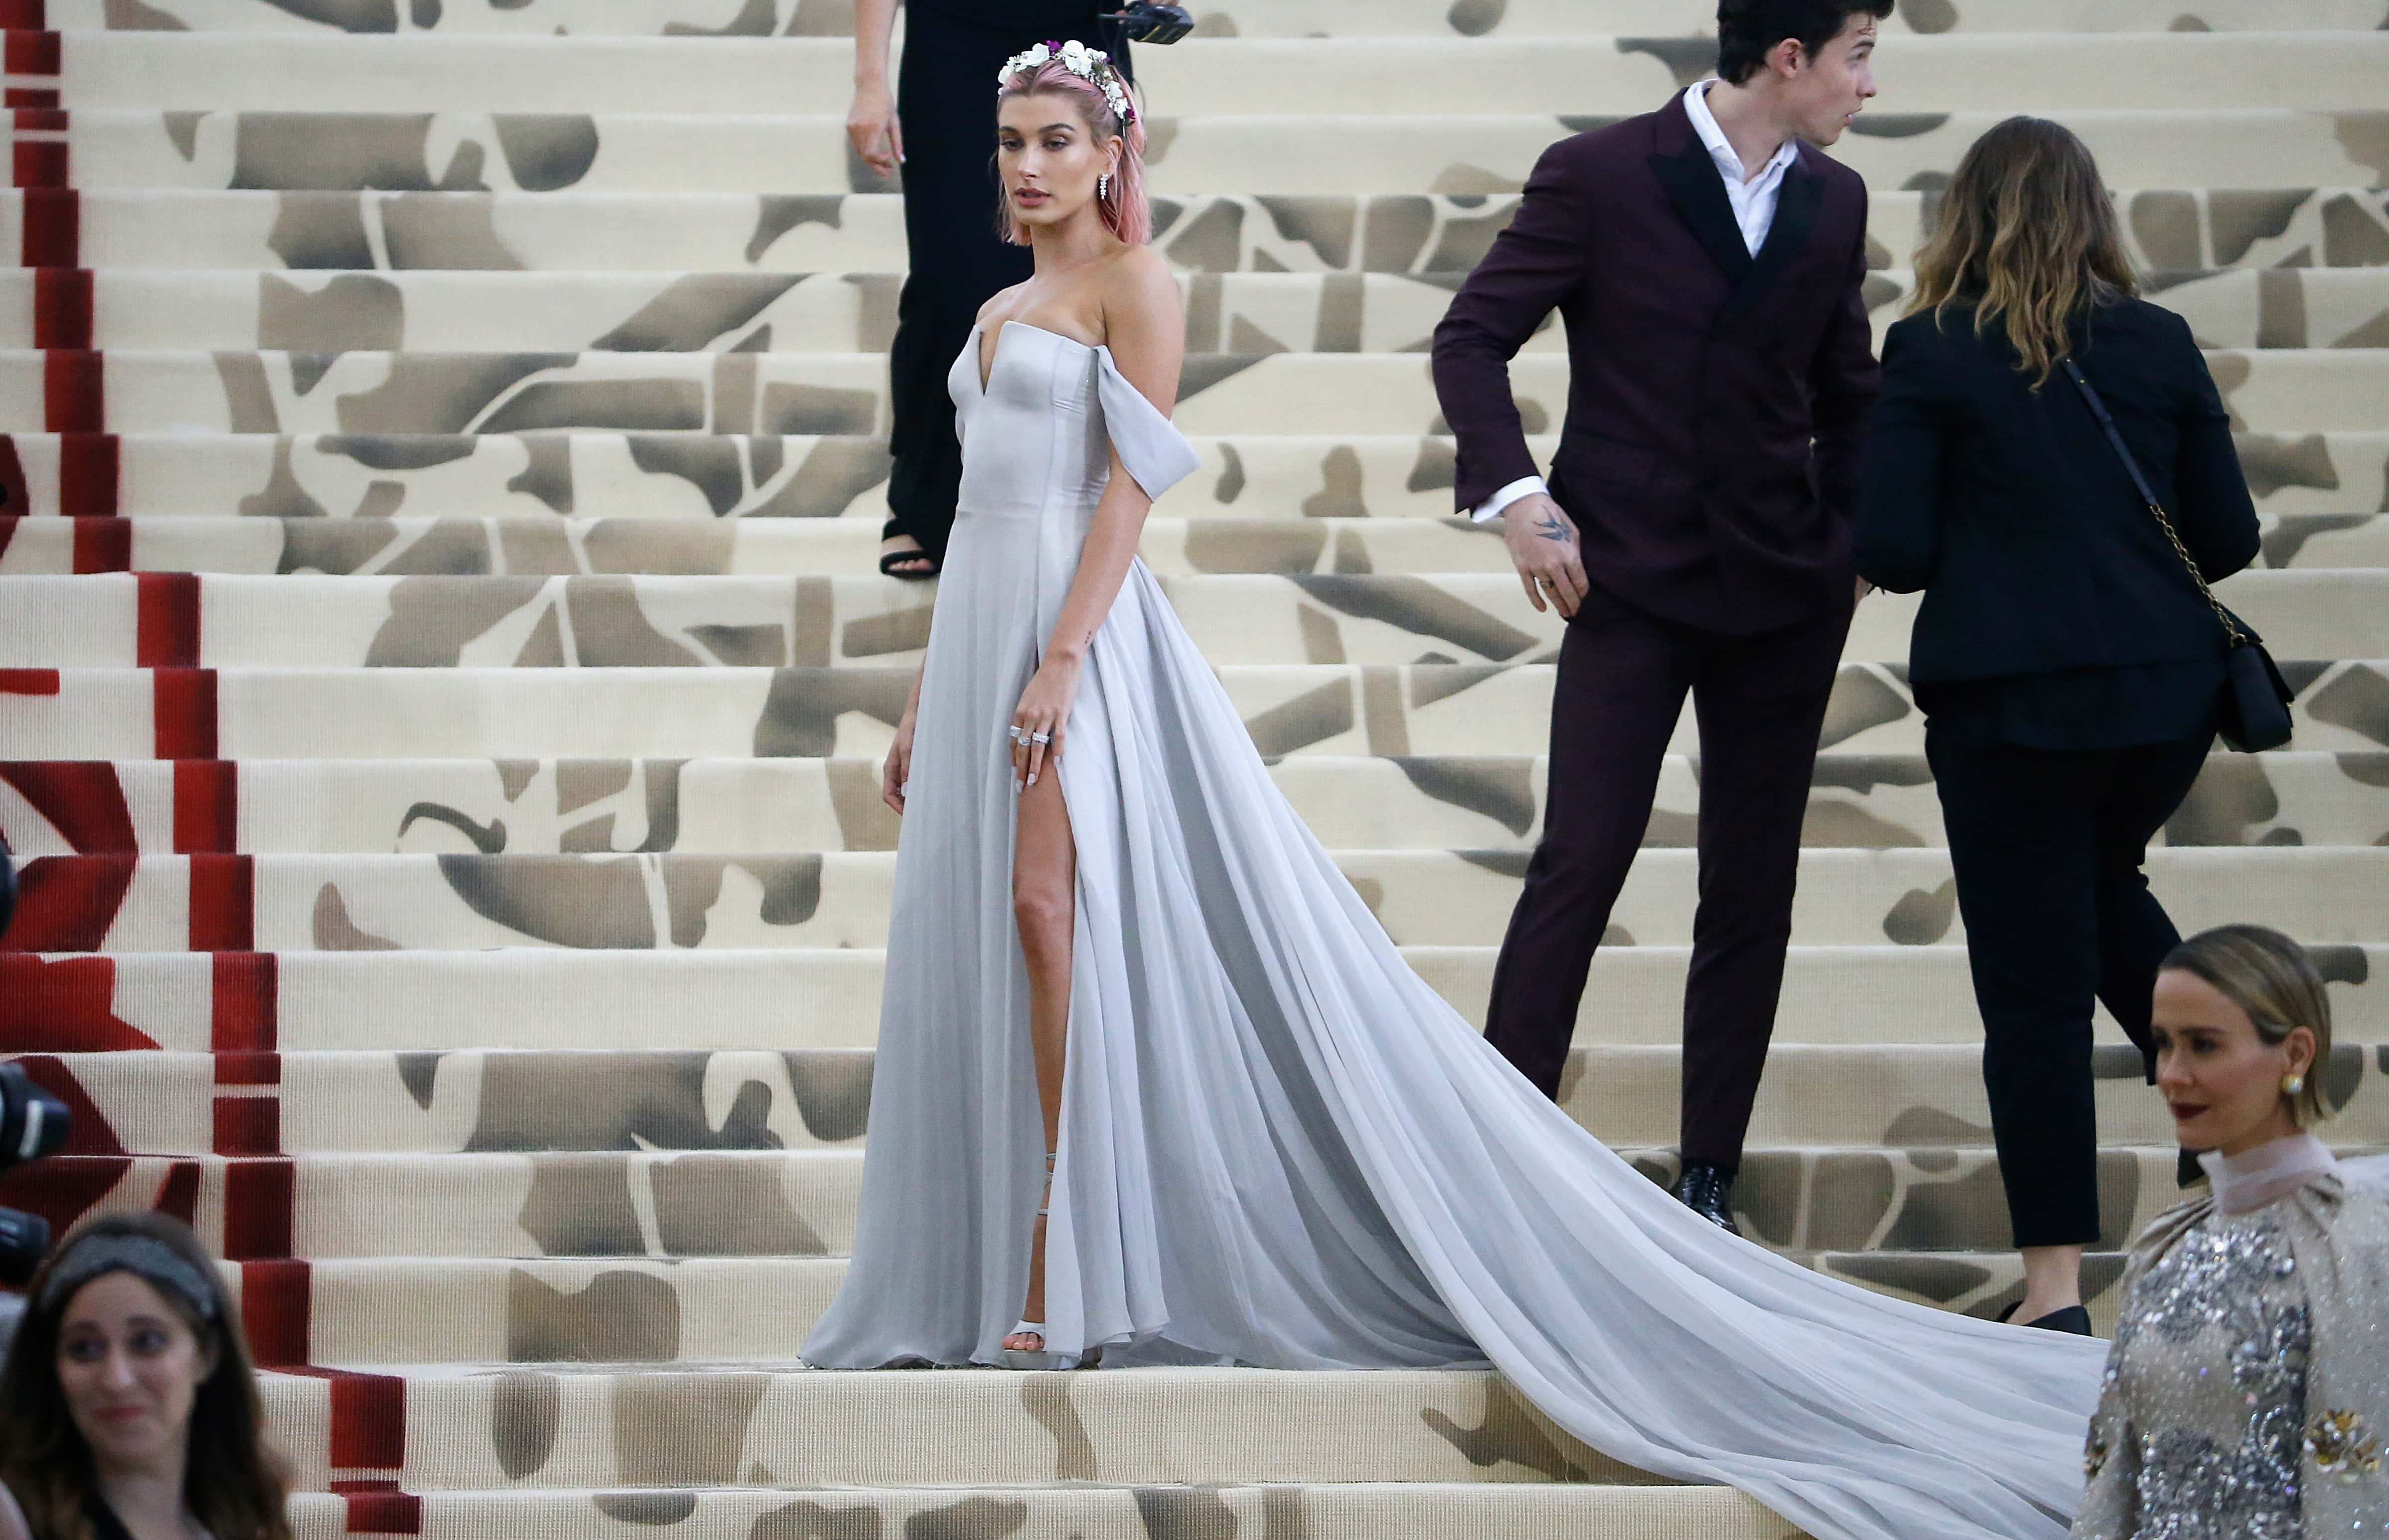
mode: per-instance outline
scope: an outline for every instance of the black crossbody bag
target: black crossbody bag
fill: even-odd
[[[2231,749],[2252,753],[2279,748],[2291,741],[2293,726],[2289,706],[2294,695],[2255,633],[2218,602],[2164,506],[2157,500],[2102,399],[2070,358],[2062,365],[2082,395],[2140,495],[2224,630],[2228,641],[2227,684],[2217,732]]]

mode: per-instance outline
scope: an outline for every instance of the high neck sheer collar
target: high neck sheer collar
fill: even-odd
[[[2316,1178],[2337,1172],[2339,1163],[2327,1147],[2310,1133],[2302,1132],[2261,1144],[2232,1157],[2213,1151],[2196,1156],[2211,1180],[2217,1210],[2228,1215],[2259,1209]]]

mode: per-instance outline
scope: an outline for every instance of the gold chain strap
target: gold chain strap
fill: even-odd
[[[2225,630],[2234,648],[2244,645],[2247,640],[2229,613],[2214,595],[2197,563],[2179,536],[2165,510],[2152,500],[2147,506],[2196,584],[2201,593]]]

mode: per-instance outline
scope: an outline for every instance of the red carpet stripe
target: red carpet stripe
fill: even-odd
[[[184,573],[142,574],[138,579],[136,665],[146,668],[196,668],[199,662],[200,590],[198,575]]]
[[[57,350],[45,355],[45,427],[48,432],[100,432],[105,426],[104,354],[92,350]]]
[[[295,1162],[284,1157],[234,1160],[227,1165],[224,1174],[223,1255],[228,1260],[242,1261],[285,1258],[292,1255]]]
[[[84,517],[72,520],[73,571],[78,574],[124,572],[132,569],[132,522],[126,519]]]
[[[74,189],[63,187],[26,188],[21,195],[20,265],[35,268],[57,267],[72,268],[80,265],[80,220],[79,195]]]
[[[272,1097],[218,1097],[213,1102],[213,1150],[218,1154],[240,1156],[262,1156],[280,1154],[280,1101]],[[273,1058],[269,1056],[241,1056],[245,1058]]]
[[[229,853],[237,851],[237,762],[224,760],[178,760],[173,765],[173,851],[178,854]]]
[[[272,1054],[278,1049],[278,969],[275,953],[253,952],[217,952],[212,959],[211,1049],[220,1054]]]
[[[211,759],[217,757],[217,679],[212,669],[163,668],[152,670],[153,700],[153,757],[166,759]]]
[[[80,268],[51,266],[35,269],[34,316],[34,347],[45,350],[88,350],[93,347],[94,276],[91,271]]]
[[[252,858],[241,855],[202,854],[189,856],[189,949],[195,951],[249,951],[253,949],[254,876]]]
[[[61,65],[61,34],[45,30],[28,30],[12,26],[6,33],[5,46],[5,70],[10,75],[58,75]]]
[[[119,514],[120,443],[116,436],[102,434],[74,434],[60,439],[59,515],[78,517],[112,517]]]

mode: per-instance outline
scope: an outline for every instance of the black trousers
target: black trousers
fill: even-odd
[[[909,8],[897,84],[906,159],[901,171],[910,272],[899,299],[898,324],[890,352],[890,475],[887,535],[908,534],[941,561],[954,519],[962,464],[947,376],[981,307],[995,292],[1028,280],[1034,269],[1030,249],[1006,244],[998,232],[1001,186],[994,169],[997,72],[1010,57],[1054,35],[1050,29],[975,22],[925,8]],[[1126,73],[1129,51],[1097,18],[1109,5],[1089,4],[1080,26],[1066,33],[1106,48]]]
[[[1486,1036],[1513,1064],[1556,1100],[1588,972],[1649,822],[1663,757],[1689,692],[1700,730],[1699,894],[1684,1011],[1681,1145],[1683,1157],[1736,1170],[1771,1035],[1785,961],[1802,829],[1819,733],[1851,614],[1846,605],[1757,636],[1729,636],[1662,620],[1595,593],[1565,633],[1555,679],[1545,823],[1496,966]]]
[[[1999,1159],[2018,1247],[2097,1243],[2101,1238],[2092,1066],[2093,999],[2102,1001],[2152,1066],[2151,997],[2160,961],[2180,938],[2141,872],[2147,844],[2184,799],[2204,763],[2213,738],[2107,749],[2051,751],[1976,739],[1928,722],[1926,749],[1944,813],[1975,995],[1985,1028],[1984,1072]]]

